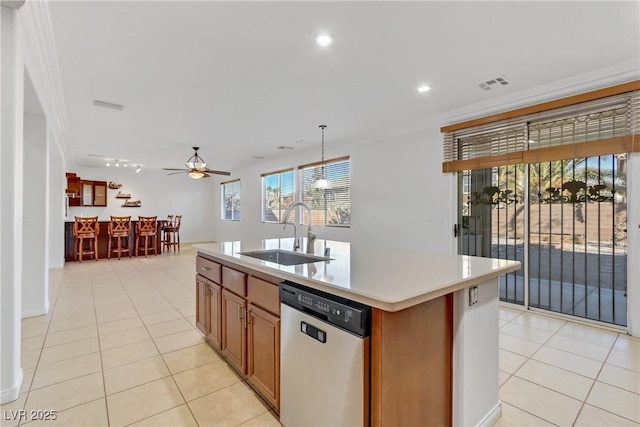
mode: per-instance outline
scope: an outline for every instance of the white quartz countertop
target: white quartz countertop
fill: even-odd
[[[244,252],[269,249],[293,250],[293,238],[278,238],[253,241],[235,241],[197,244],[193,246],[198,252],[304,285],[363,303],[387,311],[396,311],[478,284],[520,268],[520,262],[470,256],[438,254],[417,250],[407,250],[328,240],[316,240],[314,250],[315,255],[322,256],[326,247],[330,248],[330,261],[287,266],[240,254]],[[300,248],[306,248],[305,241]]]

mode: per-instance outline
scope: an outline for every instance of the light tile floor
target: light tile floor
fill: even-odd
[[[141,258],[67,264],[63,269],[51,271],[51,314],[23,320],[22,356],[24,381],[19,399],[2,407],[1,426],[29,425],[88,426],[280,426],[274,413],[204,341],[195,328],[195,287],[194,283],[195,253],[184,245],[181,252]],[[499,378],[503,415],[496,426],[572,425],[577,426],[640,426],[640,340],[615,332],[508,307],[500,307],[500,367]],[[6,420],[20,410],[57,410],[56,421]]]

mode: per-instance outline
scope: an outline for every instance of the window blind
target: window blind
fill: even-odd
[[[327,226],[347,227],[351,226],[351,164],[349,157],[327,160],[323,164],[320,162],[298,166],[300,183],[299,199],[305,203],[311,208],[312,218],[311,224]],[[323,177],[329,181],[329,189],[318,189],[313,187],[314,182]],[[302,210],[304,224],[308,223],[307,212]]]
[[[612,88],[607,88],[604,92],[594,91],[592,95],[595,99],[500,120],[487,119],[485,123],[467,127],[450,126],[443,128],[444,150],[443,172],[454,172],[546,160],[557,160],[590,156],[640,151],[640,90],[628,91],[600,98],[597,93],[610,93]],[[640,89],[640,80],[634,85],[627,84],[621,85],[621,90],[631,88]],[[562,99],[556,103],[562,105]]]

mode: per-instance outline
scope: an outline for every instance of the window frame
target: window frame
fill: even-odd
[[[280,223],[279,216],[282,213],[286,210],[287,205],[283,203],[281,190],[282,186],[282,175],[286,173],[292,173],[293,190],[292,191],[293,198],[292,203],[296,202],[297,185],[296,174],[296,169],[292,167],[261,174],[261,222],[264,223],[275,224]],[[278,205],[277,207],[279,215],[275,215],[279,219],[275,221],[267,219],[265,215],[267,188],[266,184],[267,178],[274,175],[278,175]]]
[[[303,164],[297,167],[298,190],[297,195],[298,200],[309,204],[305,195],[305,180],[303,175],[306,171],[315,169],[324,166],[326,172],[328,165],[344,162],[348,162],[348,186],[346,187],[348,194],[348,212],[349,219],[348,224],[343,223],[333,224],[329,222],[329,203],[337,203],[336,192],[331,189],[324,190],[323,201],[323,212],[324,219],[323,223],[310,223],[315,226],[319,226],[337,228],[350,228],[351,226],[351,176],[351,156],[343,156],[335,158],[328,159],[323,162],[321,161]],[[300,218],[304,218],[304,214],[299,207],[297,214]],[[327,191],[332,192],[332,197],[327,197]],[[325,179],[327,178],[325,172]]]
[[[241,221],[241,179],[234,179],[236,180],[226,181],[220,183],[221,193],[221,220],[226,221]],[[225,189],[228,185],[237,183],[238,188],[237,192],[238,208],[236,209],[231,208],[231,218],[226,218],[226,210]],[[237,212],[237,218],[234,217],[234,212]]]

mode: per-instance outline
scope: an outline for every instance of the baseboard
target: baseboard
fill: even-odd
[[[49,313],[50,306],[49,301],[47,301],[44,307],[36,309],[26,310],[22,310],[21,316],[24,320],[24,318],[35,317],[45,315]]]
[[[20,367],[17,380],[15,384],[11,388],[7,390],[2,390],[0,393],[0,404],[4,404],[16,400],[18,397],[22,386],[23,378],[23,371]]]
[[[477,425],[479,427],[490,427],[496,424],[496,423],[501,417],[501,401],[497,401],[499,402],[481,419]]]

